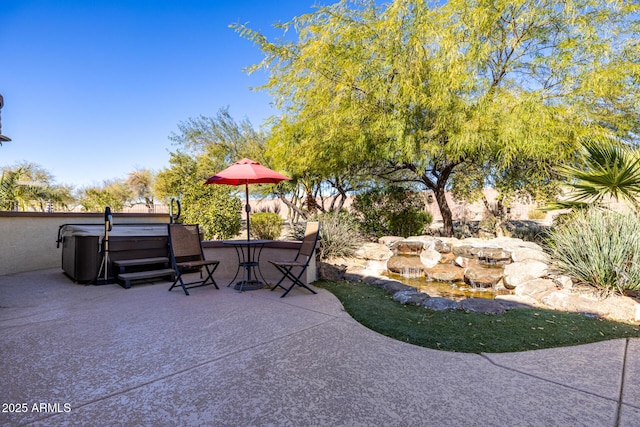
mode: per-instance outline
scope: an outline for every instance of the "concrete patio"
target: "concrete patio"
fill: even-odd
[[[426,349],[389,339],[360,325],[344,312],[337,298],[320,288],[316,296],[297,288],[280,300],[281,291],[260,290],[240,293],[224,286],[193,289],[187,298],[180,289],[168,293],[169,282],[135,285],[128,291],[117,285],[89,286],[75,284],[57,268],[0,276],[0,318],[1,426],[469,426],[640,426],[640,339],[611,341],[574,347],[506,354],[461,354]]]

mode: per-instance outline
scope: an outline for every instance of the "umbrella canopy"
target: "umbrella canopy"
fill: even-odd
[[[261,183],[277,183],[286,180],[292,179],[287,177],[264,166],[257,162],[247,158],[245,158],[234,163],[224,170],[219,172],[207,179],[206,184],[218,184],[237,185]]]
[[[273,184],[292,179],[264,166],[257,162],[247,158],[245,158],[234,163],[225,169],[208,178],[205,184],[221,184],[238,186],[245,184],[245,189],[246,201],[245,210],[247,214],[247,240],[250,240],[250,210],[248,191],[248,184],[269,183]]]

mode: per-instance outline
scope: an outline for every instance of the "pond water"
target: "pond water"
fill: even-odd
[[[416,275],[402,275],[387,271],[382,274],[391,279],[397,280],[409,286],[416,287],[420,292],[424,292],[433,297],[441,297],[456,300],[467,298],[478,298],[493,299],[498,295],[504,295],[512,293],[507,290],[497,290],[490,288],[479,288],[463,283],[454,283],[433,281],[429,281],[423,276],[416,277]]]

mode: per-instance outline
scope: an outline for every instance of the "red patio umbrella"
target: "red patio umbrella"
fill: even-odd
[[[244,184],[245,186],[246,204],[245,209],[247,216],[247,240],[250,240],[250,212],[248,184],[267,183],[275,184],[285,180],[290,180],[291,178],[287,177],[264,166],[257,162],[247,158],[245,158],[234,163],[225,169],[208,178],[205,184],[222,184],[238,186]]]

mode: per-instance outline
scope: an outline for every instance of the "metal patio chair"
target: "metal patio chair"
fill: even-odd
[[[285,290],[281,298],[285,297],[296,285],[304,288],[315,294],[317,293],[310,288],[300,279],[305,273],[314,253],[319,236],[320,226],[320,222],[308,222],[306,226],[305,235],[297,255],[293,260],[275,261],[277,260],[269,260],[269,262],[277,268],[283,275],[283,276],[276,285],[271,288],[272,292],[275,288],[279,287]],[[280,284],[287,278],[291,280],[292,284],[287,289]],[[296,276],[292,270],[297,268],[301,269]]]
[[[170,254],[172,265],[176,273],[176,278],[169,290],[170,291],[179,284],[182,288],[186,295],[189,295],[188,289],[210,285],[214,285],[216,289],[219,289],[217,284],[213,278],[213,274],[219,265],[219,261],[205,259],[204,253],[201,242],[199,225],[169,224],[168,231]],[[200,276],[201,280],[189,282],[185,282],[182,277],[183,273],[187,273],[200,270],[201,274]],[[202,268],[204,267],[207,274],[203,280]]]

